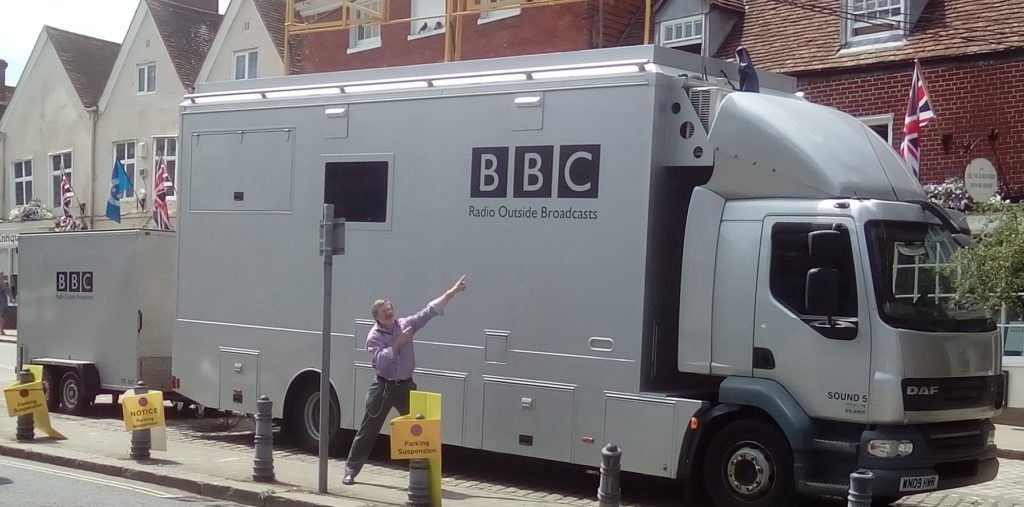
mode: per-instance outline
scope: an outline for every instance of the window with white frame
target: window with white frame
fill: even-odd
[[[411,7],[411,15],[412,19],[410,29],[410,38],[441,33],[445,32],[445,16],[446,0],[412,0]]]
[[[853,39],[872,37],[882,34],[898,33],[902,31],[906,21],[906,0],[847,0],[847,14],[848,38]]]
[[[668,47],[675,47],[701,44],[703,39],[704,20],[702,15],[688,17],[665,21],[660,24],[659,36],[661,45]]]
[[[137,68],[137,94],[144,94],[155,93],[156,89],[156,63],[151,63],[149,64],[139,65]]]
[[[155,176],[158,172],[159,166],[162,161],[165,165],[168,177],[172,185],[166,192],[167,198],[175,198],[177,185],[176,176],[177,144],[177,139],[174,137],[158,137],[154,139],[154,154],[155,152],[153,173],[154,177],[154,185],[161,183],[155,180]]]
[[[361,23],[350,30],[350,43],[349,52],[379,47],[381,46],[381,24],[366,22],[368,20],[380,20],[381,0],[354,0],[354,6],[350,7],[350,18],[353,23]]]
[[[885,115],[881,115],[858,118],[859,120],[877,134],[890,145],[892,142],[892,136],[893,114],[887,114]]]
[[[258,50],[253,49],[236,52],[234,54],[234,80],[254,79],[257,77],[258,57]]]
[[[116,160],[120,161],[129,180],[130,188],[126,189],[124,193],[124,197],[131,197],[135,195],[134,189],[136,178],[136,142],[133,140],[115,143],[114,155]]]
[[[66,176],[70,184],[72,180],[72,161],[73,163],[72,151],[51,155],[52,196],[53,198],[53,209],[62,208],[62,195],[61,191],[62,179]]]
[[[521,13],[521,8],[516,7],[512,8],[503,8],[497,7],[492,10],[483,10],[480,15],[478,23],[483,23],[502,19],[518,15]],[[480,0],[481,8],[487,7],[487,4],[492,4],[496,5],[506,3],[508,0]]]
[[[32,167],[32,160],[17,161],[13,165],[14,199],[16,205],[23,205],[29,203],[33,198]]]

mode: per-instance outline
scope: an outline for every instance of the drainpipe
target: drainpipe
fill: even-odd
[[[96,134],[99,115],[97,105],[86,109],[90,116],[91,123],[90,144],[91,178],[88,207],[91,208],[96,204],[96,185],[98,169],[96,155]],[[95,209],[88,209],[89,230],[94,230]]]
[[[0,203],[0,211],[6,212],[7,199],[6,188],[7,163],[6,146],[6,133],[1,131],[0,132],[0,190]]]

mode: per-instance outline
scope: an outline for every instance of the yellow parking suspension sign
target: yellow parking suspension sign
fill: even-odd
[[[45,410],[46,404],[42,385],[43,384],[39,381],[22,384],[18,383],[4,389],[4,393],[9,416],[13,417],[35,412],[39,410]]]
[[[162,392],[156,391],[143,394],[126,394],[122,399],[122,405],[126,431],[132,431],[165,426],[165,419]]]

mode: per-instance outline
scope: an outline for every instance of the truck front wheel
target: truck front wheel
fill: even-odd
[[[772,424],[756,420],[742,420],[728,424],[713,437],[706,455],[704,477],[706,489],[714,505],[721,507],[780,507],[792,505],[794,494],[792,452],[784,435]]]

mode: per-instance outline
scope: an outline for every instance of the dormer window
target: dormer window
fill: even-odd
[[[659,35],[660,39],[660,45],[699,53],[701,45],[703,41],[704,29],[704,19],[702,15],[688,17],[669,20],[660,23]]]
[[[902,35],[907,22],[907,0],[846,0],[849,14],[847,24],[847,34],[848,40],[874,39],[883,36]]]

